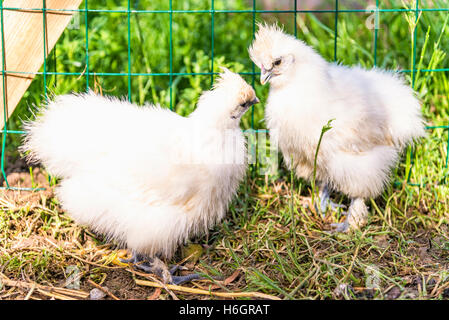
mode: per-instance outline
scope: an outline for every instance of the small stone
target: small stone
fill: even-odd
[[[106,293],[101,290],[97,288],[95,288],[90,291],[90,300],[98,300],[103,299],[106,295]]]

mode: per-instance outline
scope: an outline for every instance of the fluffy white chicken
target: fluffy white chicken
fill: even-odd
[[[332,129],[325,133],[318,153],[316,178],[320,186],[321,209],[324,213],[329,204],[334,208],[339,206],[329,201],[329,190],[339,191],[351,198],[351,204],[348,210],[346,220],[342,223],[332,225],[336,231],[347,231],[353,228],[358,228],[366,223],[368,212],[364,199],[378,196],[389,181],[391,170],[395,165],[402,150],[416,139],[425,135],[425,129],[421,113],[421,107],[411,88],[407,86],[397,73],[376,69],[367,70],[360,67],[348,67],[325,61],[321,56],[303,42],[284,32],[276,25],[261,24],[249,51],[251,59],[261,69],[260,80],[262,84],[270,82],[270,90],[265,113],[268,128],[278,134],[278,142],[287,166],[295,170],[298,177],[308,179],[312,177],[315,153],[322,127],[331,119],[335,119],[332,123]]]
[[[225,216],[228,205],[245,173],[246,165],[246,149],[245,140],[239,127],[240,119],[250,106],[258,102],[254,90],[238,75],[224,68],[212,90],[201,94],[196,110],[187,117],[182,117],[167,109],[152,105],[139,107],[126,101],[99,96],[92,93],[59,96],[44,108],[36,120],[25,124],[26,135],[21,150],[28,153],[28,160],[42,162],[49,172],[62,178],[56,193],[64,208],[78,223],[85,225],[132,250],[133,256],[128,262],[145,262],[138,265],[141,269],[161,275],[164,281],[177,284],[197,278],[195,274],[187,276],[174,276],[160,259],[170,259],[178,246],[190,237],[205,233]]]

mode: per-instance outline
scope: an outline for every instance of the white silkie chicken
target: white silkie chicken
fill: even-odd
[[[141,269],[161,275],[165,282],[179,284],[199,277],[195,274],[186,276],[175,276],[161,260],[171,258],[177,247],[191,237],[205,233],[225,216],[228,205],[245,173],[246,167],[246,144],[239,125],[241,116],[258,100],[253,89],[239,75],[224,69],[212,89],[201,94],[196,110],[187,117],[182,117],[167,109],[152,105],[139,107],[126,101],[99,96],[92,93],[59,96],[44,108],[36,120],[25,124],[26,134],[22,150],[28,152],[28,160],[42,162],[49,172],[63,178],[56,192],[64,208],[78,223],[85,225],[132,250],[134,256],[126,262],[136,263]]]
[[[321,209],[324,213],[329,204],[334,208],[339,206],[329,201],[329,190],[340,191],[352,199],[344,223],[333,224],[335,231],[347,231],[353,228],[359,228],[367,222],[368,210],[365,204],[365,199],[378,196],[389,181],[391,170],[395,165],[402,150],[416,139],[425,135],[425,128],[422,117],[420,104],[411,88],[407,86],[397,73],[376,69],[367,70],[360,67],[348,67],[325,61],[321,56],[303,42],[284,32],[276,25],[261,24],[249,51],[251,59],[261,69],[260,80],[262,84],[270,82],[270,91],[266,106],[265,117],[268,128],[278,135],[278,142],[287,166],[295,170],[297,176],[311,180],[316,149],[322,127],[333,118],[332,129],[325,133],[318,153],[316,178],[320,187]]]

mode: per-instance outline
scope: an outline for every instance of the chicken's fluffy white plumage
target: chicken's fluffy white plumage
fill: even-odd
[[[29,151],[28,159],[42,162],[49,172],[62,178],[57,194],[65,210],[79,223],[90,227],[127,246],[134,251],[149,256],[171,257],[177,246],[192,236],[203,233],[224,217],[229,203],[245,173],[245,161],[240,158],[236,161],[218,161],[224,151],[223,132],[233,132],[235,149],[226,149],[229,158],[237,158],[246,155],[245,141],[239,127],[240,117],[250,105],[242,103],[257,100],[253,89],[238,75],[226,70],[219,78],[213,90],[204,92],[200,98],[196,110],[188,117],[182,117],[167,109],[151,105],[140,107],[123,100],[102,97],[92,93],[58,96],[46,106],[36,120],[25,124],[26,135],[22,150]]]
[[[347,195],[355,201],[349,211],[348,222],[350,226],[357,227],[366,222],[367,209],[361,200],[379,195],[389,181],[391,170],[395,165],[403,148],[426,134],[421,112],[421,106],[412,89],[406,85],[397,73],[380,70],[375,68],[368,70],[358,67],[349,67],[327,62],[309,46],[292,36],[284,33],[278,26],[260,25],[253,44],[249,49],[250,57],[261,70],[261,82],[270,82],[270,90],[265,113],[268,128],[278,134],[279,144],[286,163],[295,169],[298,176],[310,179],[312,174],[316,147],[322,128],[330,119],[334,119],[331,130],[325,133],[318,155],[317,164],[317,181]]]

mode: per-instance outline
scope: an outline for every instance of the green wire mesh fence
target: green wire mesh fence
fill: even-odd
[[[163,8],[152,10],[140,9],[138,5],[139,1],[120,1],[127,6],[110,7],[110,5],[92,7],[92,3],[99,1],[85,0],[78,9],[70,10],[47,8],[46,1],[42,0],[42,7],[29,9],[42,14],[44,35],[43,44],[44,56],[47,56],[45,41],[46,23],[46,15],[52,12],[68,12],[76,14],[84,19],[84,50],[85,54],[84,63],[84,70],[67,72],[52,70],[51,60],[56,61],[56,50],[44,60],[42,71],[36,72],[21,72],[6,69],[4,58],[2,64],[2,80],[5,88],[5,78],[7,74],[25,75],[30,74],[43,76],[42,92],[45,100],[49,92],[48,77],[65,76],[74,76],[85,80],[85,91],[93,85],[91,76],[114,77],[125,77],[127,82],[127,89],[128,99],[132,100],[134,87],[132,78],[141,77],[168,77],[167,91],[170,109],[174,109],[174,91],[176,77],[183,76],[191,77],[200,76],[209,76],[211,85],[215,75],[216,37],[217,17],[227,14],[238,15],[245,15],[250,22],[251,36],[255,34],[261,15],[278,14],[291,16],[294,35],[298,37],[298,14],[322,15],[321,14],[333,15],[333,61],[339,61],[338,46],[340,20],[350,13],[373,13],[376,26],[384,16],[394,14],[410,14],[416,23],[411,31],[412,35],[412,51],[410,68],[398,70],[406,74],[410,74],[412,87],[415,85],[416,78],[418,73],[448,72],[449,68],[423,68],[417,65],[417,40],[420,36],[417,29],[417,23],[421,14],[426,13],[434,14],[438,12],[449,14],[449,5],[435,6],[428,7],[422,4],[423,0],[415,0],[409,7],[405,6],[396,8],[384,8],[382,1],[376,0],[373,6],[369,10],[365,8],[345,8],[339,0],[332,1],[332,9],[304,9],[301,5],[302,1],[292,0],[289,9],[278,9],[268,10],[260,9],[262,1],[246,0],[247,8],[233,9],[223,9],[216,6],[219,0],[208,0],[208,8],[188,9],[177,9],[173,0],[167,0]],[[89,23],[91,15],[119,14],[126,16],[127,60],[127,70],[123,72],[100,71],[93,69],[90,63],[91,56],[90,33],[92,33]],[[149,16],[154,14],[163,15],[168,23],[169,42],[168,59],[168,72],[162,72],[144,71],[134,72],[133,68],[132,41],[132,18]],[[181,14],[207,15],[210,23],[210,29],[206,31],[210,34],[209,45],[207,49],[209,56],[209,71],[189,70],[176,70],[174,64],[174,20]],[[19,135],[25,133],[20,130],[8,129],[5,92],[3,92],[4,118],[5,125],[1,132],[2,138],[1,171],[4,182],[2,189],[26,190],[34,189],[11,186],[8,182],[6,171],[5,153],[8,135]],[[379,30],[377,26],[373,28],[372,62],[374,67],[378,65]],[[1,15],[2,51],[4,57],[5,42],[3,15],[6,10],[19,11],[24,9],[17,7],[5,7],[2,1],[0,5]],[[259,72],[251,62],[247,68],[239,73],[249,78],[254,87]],[[428,126],[428,130],[449,130],[449,124]],[[255,130],[254,107],[250,114],[249,127]],[[449,136],[446,151],[445,168],[448,169],[449,151]],[[406,176],[407,182],[412,185],[422,185],[422,183],[414,183],[410,181],[411,169]],[[408,155],[413,167],[413,152],[410,150]],[[241,53],[250,61],[246,51]],[[113,1],[106,1],[109,5]]]

